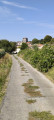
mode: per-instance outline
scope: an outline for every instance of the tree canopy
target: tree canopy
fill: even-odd
[[[22,43],[21,48],[21,50],[23,50],[27,48],[29,46],[25,43]]]
[[[0,48],[6,50],[4,51],[10,53],[16,49],[16,42],[10,42],[7,40],[0,40]]]
[[[35,38],[32,40],[32,44],[40,43],[39,42],[39,40]]]
[[[54,38],[51,39],[51,44],[54,44]]]
[[[51,41],[52,37],[50,35],[46,35],[44,38],[44,43],[49,42]]]

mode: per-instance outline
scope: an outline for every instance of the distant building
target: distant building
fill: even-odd
[[[32,46],[31,42],[27,42],[28,47],[31,48],[32,48]]]
[[[28,38],[23,38],[22,42],[27,43],[28,42]]]
[[[22,41],[18,41],[17,43],[17,47],[22,45]]]
[[[39,49],[42,49],[44,45],[42,44],[36,44]]]

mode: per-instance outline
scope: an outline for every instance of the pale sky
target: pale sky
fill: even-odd
[[[45,35],[52,35],[50,36],[54,37],[54,0],[0,0],[0,40],[2,39],[6,39],[10,41],[21,41],[23,37],[27,37],[29,40],[30,41],[34,38],[40,39],[45,37]]]

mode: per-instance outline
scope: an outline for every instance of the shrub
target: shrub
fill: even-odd
[[[5,50],[4,49],[0,49],[0,58],[4,56],[5,54]]]
[[[36,50],[26,49],[25,51],[21,51],[20,54],[22,54],[23,58],[24,59],[38,69],[43,72],[47,72],[50,68],[54,66],[54,45],[53,47],[49,45],[45,45],[41,50],[38,50],[34,51]]]
[[[21,48],[21,50],[23,50],[27,48],[29,46],[25,43],[22,43]]]

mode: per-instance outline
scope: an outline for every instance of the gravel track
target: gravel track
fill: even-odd
[[[12,65],[11,71],[9,77],[10,80],[9,81],[6,94],[3,103],[0,114],[0,120],[28,120],[28,113],[35,110],[40,111],[51,111],[54,115],[54,84],[49,81],[46,77],[35,69],[29,64],[20,58],[19,57],[17,61],[12,55],[13,64]],[[27,94],[24,92],[24,86],[23,88],[22,84],[27,82],[29,78],[32,78],[34,82],[34,84],[39,86],[40,88],[40,90],[43,95],[43,97],[39,97],[35,98],[37,101],[36,103],[32,104],[29,105],[26,101],[26,99],[30,99],[31,97]],[[20,64],[19,61],[23,64],[27,71],[27,72],[21,70]]]

